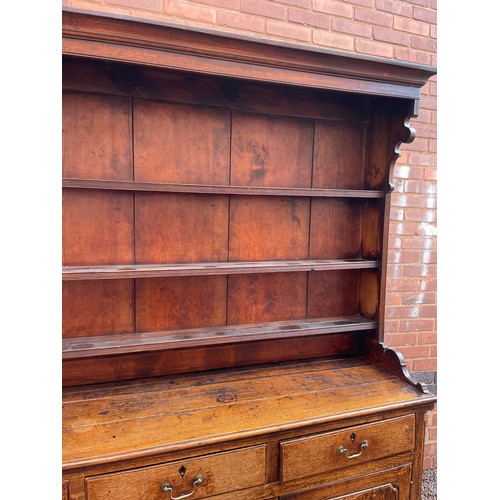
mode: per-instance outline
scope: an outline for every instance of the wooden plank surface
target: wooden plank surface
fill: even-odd
[[[348,417],[370,414],[380,410],[402,408],[411,403],[424,403],[430,399],[396,377],[363,360],[356,366],[334,368],[336,361],[325,362],[320,370],[314,370],[302,363],[293,363],[280,369],[264,367],[250,371],[231,370],[214,379],[210,373],[192,378],[179,375],[155,382],[154,389],[140,384],[132,384],[125,395],[122,389],[108,386],[105,392],[98,387],[95,393],[90,389],[78,398],[63,398],[63,461],[65,467],[104,462],[121,458],[132,458],[175,450],[196,447],[199,443],[210,444],[304,426],[308,422],[312,424],[331,422]]]
[[[334,318],[327,318],[308,320],[303,319],[286,321],[267,322],[234,326],[226,326],[208,327],[166,331],[139,332],[127,334],[103,335],[96,336],[80,337],[76,340],[63,340],[63,359],[75,359],[89,357],[106,356],[134,352],[144,352],[185,347],[218,345],[231,343],[246,342],[254,340],[266,340],[300,336],[327,335],[333,333],[370,330],[376,327],[376,322],[359,316],[346,316]]]
[[[239,186],[235,185],[227,186],[218,185],[186,184],[151,182],[126,181],[64,178],[61,185],[65,188],[134,191],[194,193],[217,194],[230,194],[250,196],[284,196],[319,197],[334,198],[338,197],[353,198],[385,198],[385,190],[339,189],[301,188],[247,186]]]
[[[105,266],[64,266],[62,272],[62,281],[70,281],[104,279],[116,279],[135,278],[202,275],[235,274],[245,274],[308,271],[322,271],[333,270],[378,268],[380,265],[379,261],[359,259],[336,259],[332,260],[303,260],[281,261],[249,261],[227,262],[205,262],[182,264],[148,264]]]

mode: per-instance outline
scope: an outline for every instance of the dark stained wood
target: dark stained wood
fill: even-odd
[[[312,188],[360,189],[364,189],[365,143],[365,122],[346,122],[317,120],[315,126],[313,183]]]
[[[341,198],[384,198],[386,193],[380,190],[327,189],[293,188],[289,188],[283,187],[279,188],[244,186],[228,186],[185,184],[158,183],[122,181],[114,181],[65,178],[62,183],[64,188],[93,189],[131,191],[141,191],[183,193],[232,194],[250,196],[277,196]]]
[[[136,193],[135,204],[135,263],[174,263],[223,261],[227,260],[228,252],[228,197],[222,196],[180,194]]]
[[[81,60],[71,57],[63,57],[63,89],[110,95],[127,96],[150,100],[220,107],[230,110],[306,118],[319,118],[334,121],[351,121],[360,122],[367,119],[366,105],[361,97],[353,94],[334,95],[328,91],[305,88],[291,88],[285,93],[280,85],[199,75],[194,78],[191,73],[176,71],[166,72],[162,69],[90,60]]]
[[[134,322],[134,285],[133,280],[126,279],[117,281],[102,281],[98,280],[62,283],[62,333],[65,338],[133,332],[135,327]]]
[[[308,320],[282,321],[247,324],[249,325],[208,327],[189,329],[147,332],[136,332],[129,334],[121,334],[105,335],[63,340],[63,360],[67,360],[111,355],[193,347],[230,344],[260,340],[271,340],[283,338],[323,335],[353,331],[357,332],[376,328],[376,323],[361,316],[342,316],[333,318],[324,318]]]
[[[85,190],[64,190],[62,200],[62,244],[63,265],[83,265],[126,264],[133,263],[133,194],[125,192],[97,192]]]
[[[63,495],[73,500],[166,498],[159,485],[168,479],[174,486],[172,497],[187,496],[197,473],[204,473],[204,481],[192,498],[211,496],[223,500],[267,500],[279,498],[370,500],[393,498],[419,500],[425,434],[424,414],[437,399],[411,377],[401,355],[383,344],[391,181],[400,146],[416,136],[408,121],[418,110],[421,87],[435,68],[196,29],[159,22],[65,10],[63,14],[63,387]],[[353,459],[336,454],[339,443],[354,454],[365,438],[370,446]]]
[[[125,97],[101,96],[64,92],[62,106],[62,120],[63,124],[62,147],[63,176],[68,177],[91,179],[118,180],[133,180],[132,145],[132,108],[130,99]]]
[[[233,196],[231,200],[229,230],[229,260],[277,260],[304,259],[308,258],[309,213],[309,200],[298,198],[283,198],[245,197]],[[268,236],[272,234],[272,239]]]
[[[286,273],[282,274],[268,273],[262,274],[231,275],[228,279],[228,311],[227,320],[228,324],[250,323],[267,321],[292,320],[306,317],[306,305],[307,273]]]
[[[310,241],[309,258],[314,259],[339,259],[358,258],[361,253],[362,219],[362,206],[357,200],[313,199],[311,203]]]
[[[350,270],[336,272],[332,271],[318,272],[313,272],[309,273],[308,287],[308,301],[307,314],[309,318],[318,318],[328,316],[339,316],[355,314],[358,312],[359,290],[360,271]]]
[[[419,99],[419,89],[436,71],[434,67],[400,62],[367,56],[363,57],[331,50],[299,46],[268,40],[264,43],[256,38],[212,32],[205,29],[187,30],[183,26],[157,21],[139,21],[135,18],[105,14],[77,13],[66,7],[63,13],[63,54],[96,59],[125,62],[229,77],[350,92]]]
[[[232,118],[231,163],[231,185],[244,186],[303,188],[311,187],[312,154],[313,138],[313,122],[309,120],[267,116],[262,114],[234,113]]]
[[[198,106],[157,102],[134,99],[134,179],[144,182],[181,183],[219,185],[227,185],[229,181],[230,114],[227,110]]]
[[[134,353],[107,357],[75,359],[68,360],[63,363],[63,386],[73,386],[114,381],[202,371],[214,369],[241,367],[301,359],[320,358],[327,356],[336,357],[352,356],[360,351],[358,333],[329,333],[325,331],[325,335],[311,336],[295,336],[293,342],[286,338],[248,342],[244,342],[244,349],[238,343],[226,345],[214,345],[197,348],[178,349],[173,352],[169,350],[161,350],[157,352]]]
[[[248,274],[305,271],[316,271],[375,268],[379,267],[379,262],[375,260],[355,259],[335,259],[331,260],[256,261],[228,262],[205,262],[185,264],[144,264],[113,266],[64,266],[62,273],[63,281],[87,280],[92,279],[114,279],[175,276],[234,274]]]
[[[227,278],[223,276],[195,276],[191,277],[177,277],[146,279],[136,279],[136,325],[137,331],[154,331],[171,329],[192,328],[203,326],[211,326],[226,325],[226,319]]]

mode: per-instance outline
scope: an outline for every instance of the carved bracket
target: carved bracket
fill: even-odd
[[[365,344],[367,357],[378,365],[415,387],[424,394],[429,394],[426,384],[419,382],[411,376],[401,353],[395,349],[389,347],[384,343],[375,341],[371,339],[367,339]]]

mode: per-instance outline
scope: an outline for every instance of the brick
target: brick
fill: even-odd
[[[430,36],[437,39],[437,25],[431,25],[430,28]]]
[[[409,144],[405,144],[405,148],[409,151],[429,152],[428,151],[428,139],[419,137],[416,137],[413,141],[413,142]]]
[[[414,6],[413,11],[413,18],[417,20],[423,21],[427,23],[433,24],[437,24],[437,14],[435,10],[426,9],[426,8]]]
[[[431,250],[435,250],[437,245],[436,244],[436,237],[430,237],[420,234],[414,235],[408,235],[403,239],[402,244],[402,248],[405,249]]]
[[[429,152],[432,152],[437,153],[437,143],[436,139],[429,139]]]
[[[415,35],[411,35],[411,41],[410,46],[415,49],[420,50],[431,52],[437,52],[437,43],[436,39],[429,38]]]
[[[354,8],[350,5],[333,2],[330,0],[313,0],[313,10],[347,18],[353,18]]]
[[[400,333],[409,332],[414,332],[429,331],[434,329],[434,324],[433,320],[429,319],[419,320],[414,319],[410,320],[404,320],[400,322]],[[432,368],[415,368],[416,371],[421,370],[434,369]]]
[[[414,370],[436,370],[437,368],[437,360],[435,359],[417,359],[419,360],[414,360]]]
[[[311,0],[275,0],[273,1],[277,2],[298,7],[307,8],[311,8]]]
[[[312,38],[312,32],[311,28],[303,26],[299,26],[291,25],[286,22],[272,20],[267,21],[267,30],[268,34],[274,35],[286,38],[302,41],[310,42]]]
[[[404,358],[407,364],[409,360],[414,360],[429,357],[430,352],[430,348],[427,346],[401,346],[398,350],[400,351]]]
[[[412,17],[412,7],[402,2],[395,1],[391,0],[376,0],[376,8],[390,13],[395,14],[401,15],[407,17]]]
[[[418,342],[416,343],[420,344],[418,345],[425,344],[433,345],[437,343],[437,334],[434,330],[434,332],[419,332],[418,335]]]
[[[369,7],[373,7],[375,4],[375,0],[345,0],[346,2],[357,5],[362,6]]]
[[[423,281],[420,285],[420,289],[423,291],[437,291],[437,282],[436,278],[431,278],[431,279]]]
[[[436,160],[435,156],[427,153],[423,153],[411,152],[409,156],[409,162],[413,165],[419,165],[427,167],[436,165]]]
[[[423,109],[425,110],[419,110],[419,115],[415,118],[412,121],[413,126],[418,128],[418,124],[431,124],[432,122],[432,112],[431,110],[427,110]],[[417,132],[418,134],[418,129]]]
[[[239,8],[239,0],[196,0],[197,3],[201,3],[209,5],[213,7],[220,7],[228,9],[238,10]]]
[[[354,35],[363,37],[367,38],[371,38],[372,34],[372,26],[364,23],[353,21],[352,19],[346,20],[344,19],[332,18],[331,27],[332,31],[338,31],[354,36]]]
[[[299,23],[306,25],[324,29],[329,29],[330,25],[330,16],[324,14],[318,13],[309,12],[301,9],[289,8],[288,11],[288,20],[292,22]]]
[[[406,346],[415,345],[417,340],[417,335],[413,333],[400,333],[398,334],[389,334],[385,335],[385,341],[388,345],[395,346]]]
[[[409,48],[395,47],[395,53],[394,58],[398,60],[419,64],[430,65],[432,57],[429,53]]]
[[[421,252],[415,251],[401,251],[389,250],[388,261],[389,263],[402,264],[410,264],[417,263],[421,262]]]
[[[169,2],[165,5],[164,10],[165,13],[177,18],[193,20],[213,24],[216,22],[217,16],[216,10],[213,8],[203,6],[190,3],[180,2],[176,1],[174,2]]]
[[[407,235],[415,235],[415,236],[420,234],[420,228],[419,223],[415,222],[403,222],[401,223],[391,224],[389,232],[390,234]]]
[[[387,291],[398,292],[410,291],[414,290],[418,290],[420,280],[412,279],[388,279]]]
[[[437,82],[430,82],[430,95],[433,96],[437,96]]]
[[[406,292],[402,294],[402,304],[436,304],[436,292],[420,292],[416,293],[412,292]],[[421,308],[418,310],[420,311],[423,309]]]
[[[399,321],[397,320],[392,320],[388,319],[390,320],[386,320],[384,326],[384,330],[386,334],[398,333],[399,331]],[[389,295],[393,296],[397,296],[400,294],[389,294]]]
[[[402,277],[419,277],[432,276],[436,276],[436,265],[419,264],[417,265],[408,265],[402,266],[401,273]]]
[[[356,51],[361,53],[383,57],[392,58],[393,54],[393,47],[392,45],[380,42],[373,42],[368,40],[360,39],[356,39],[355,43]]]
[[[388,28],[377,26],[373,26],[373,36],[375,40],[377,40],[396,44],[406,46],[410,46],[411,37],[409,34],[399,31]]]
[[[333,33],[328,31],[313,30],[313,42],[319,45],[341,49],[350,51],[354,50],[354,42],[353,38],[346,35],[342,35],[337,33]]]
[[[405,179],[424,180],[424,167],[411,165],[405,165],[406,168],[396,169],[399,175],[393,175],[396,177],[401,179]],[[404,183],[403,186],[404,188]]]
[[[283,6],[272,3],[266,0],[240,0],[240,10],[247,13],[259,15],[272,18],[285,20],[287,16],[287,8]]]
[[[76,0],[72,0],[70,5],[74,8],[90,9],[94,11],[103,12],[118,14],[131,15],[132,11],[130,9],[122,8],[114,6],[106,5],[102,5],[94,3],[89,7],[89,0],[81,0],[83,1]]]
[[[161,12],[162,10],[163,4],[162,0],[107,0],[107,3],[111,5],[115,5],[137,9],[146,10],[157,12]]]
[[[427,437],[426,437],[429,442],[435,442],[437,439],[437,428],[435,427],[428,427],[427,430]]]
[[[426,167],[424,174],[424,179],[427,180],[432,180],[437,181],[437,168]]]
[[[409,208],[405,210],[405,220],[410,221],[435,222],[437,217],[435,210],[425,209],[419,209]]]
[[[394,306],[386,311],[386,318],[391,319],[419,318],[419,307],[415,306]]]
[[[428,194],[432,195],[436,194],[437,185],[433,182],[427,182],[419,180],[408,179],[404,181],[405,186],[404,187],[404,192],[411,193]]]
[[[387,308],[389,308],[389,306],[396,306],[401,305],[401,294],[399,293],[387,293],[386,295],[386,299],[385,303]],[[387,324],[388,322],[386,317],[385,330],[386,332],[387,330]],[[398,325],[399,325],[397,321],[393,323],[395,323],[398,328]],[[398,329],[397,330],[394,331],[398,331]]]
[[[429,196],[425,198],[425,207],[428,208],[433,209],[437,208],[437,200],[436,196]]]
[[[417,5],[424,7],[430,7],[430,0],[406,0],[407,2],[412,4]]]
[[[436,318],[437,316],[437,306],[435,305],[426,305],[421,307],[421,311],[420,314],[422,318]]]
[[[434,463],[431,457],[427,454],[424,457],[423,464],[423,468],[426,469],[430,469],[434,468]]]
[[[390,248],[396,249],[402,247],[402,238],[397,236],[391,235],[389,235],[388,246]]]
[[[392,26],[392,15],[382,12],[367,9],[355,7],[354,14],[354,19],[372,24],[389,27]]]
[[[403,221],[405,212],[404,209],[400,208],[391,207],[390,212],[390,220],[395,221]]]
[[[425,207],[425,198],[412,194],[400,194],[396,193],[391,195],[391,201],[393,206],[406,207],[421,208]]]
[[[265,32],[265,20],[259,17],[247,14],[223,11],[219,11],[217,21],[219,25],[232,28],[255,32]]]
[[[429,24],[425,23],[403,17],[398,16],[394,16],[394,22],[393,26],[395,30],[398,30],[418,35],[425,36],[429,36]]]

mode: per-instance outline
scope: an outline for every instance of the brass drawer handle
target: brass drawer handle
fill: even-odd
[[[173,492],[173,488],[170,482],[163,482],[161,485],[161,490],[166,493],[170,493],[170,500],[183,500],[187,498],[192,496],[195,492],[198,486],[202,484],[204,480],[203,475],[199,474],[193,479],[193,486],[192,490],[188,493],[182,494],[178,496],[174,496]]]
[[[368,448],[368,440],[364,440],[363,442],[362,440],[360,447],[361,447],[360,452],[352,455],[347,455],[348,450],[341,445],[339,447],[337,453],[340,455],[344,455],[349,459],[356,458],[362,455],[363,451],[367,448]]]

